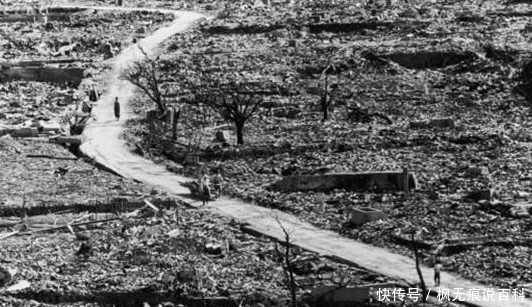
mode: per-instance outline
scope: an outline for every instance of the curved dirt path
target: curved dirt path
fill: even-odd
[[[135,46],[131,46],[116,57],[114,67],[109,77],[107,93],[101,97],[97,106],[93,110],[97,120],[90,123],[83,133],[84,142],[81,147],[82,152],[96,161],[124,177],[131,178],[162,189],[192,205],[198,205],[196,201],[187,198],[189,191],[179,183],[192,180],[174,174],[146,159],[131,153],[125,141],[120,138],[125,120],[135,116],[131,111],[129,103],[134,93],[134,87],[127,82],[119,79],[121,68],[127,62],[142,58],[142,55]],[[247,229],[283,241],[284,235],[278,223],[278,219],[290,233],[294,244],[323,255],[331,255],[344,261],[396,279],[402,279],[414,285],[418,280],[413,259],[387,251],[387,250],[345,238],[331,231],[322,230],[302,221],[292,215],[243,202],[235,199],[222,198],[211,203],[206,209],[210,210],[248,224]],[[177,12],[177,18],[172,24],[157,31],[147,38],[138,42],[151,55],[156,53],[158,45],[172,34],[183,31],[199,18],[204,17],[197,13]],[[454,292],[466,293],[466,300],[468,290],[475,289],[485,290],[484,286],[454,275],[442,273],[442,289],[449,289],[452,298]],[[532,301],[511,300],[511,294],[509,301],[470,301],[471,305],[490,307],[519,307],[532,306]],[[113,116],[113,97],[118,97],[122,107],[122,119],[117,123]],[[422,269],[427,285],[432,286],[432,269],[423,265]],[[432,287],[431,292],[437,292],[436,288]],[[120,8],[126,10],[133,10],[130,8]]]
[[[136,45],[132,45],[122,51],[115,59],[113,69],[108,77],[108,82],[106,91],[92,111],[96,120],[88,125],[83,133],[83,143],[81,147],[82,152],[96,161],[124,177],[133,178],[142,181],[143,176],[149,175],[157,182],[164,183],[169,181],[164,177],[168,174],[161,174],[161,167],[146,167],[147,160],[139,158],[131,154],[125,142],[120,136],[123,130],[123,125],[126,120],[135,117],[129,103],[134,94],[135,87],[127,81],[120,79],[120,74],[124,65],[132,61],[142,59],[144,56]],[[158,45],[174,34],[186,30],[196,21],[204,16],[198,13],[186,12],[171,12],[176,14],[176,19],[169,25],[158,30],[151,35],[139,41],[139,44],[150,57],[156,53]],[[121,104],[121,120],[117,122],[114,118],[113,103],[116,96]],[[130,8],[117,8],[121,10],[134,10]],[[114,9],[111,7],[102,7],[102,9]],[[180,192],[184,193],[188,190],[183,188]],[[168,188],[174,186],[164,186]],[[167,12],[171,11],[161,10]]]

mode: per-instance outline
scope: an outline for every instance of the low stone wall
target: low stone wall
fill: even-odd
[[[0,127],[0,136],[9,135],[16,137],[22,138],[23,137],[37,137],[39,132],[37,128],[33,127],[12,128],[8,127]]]
[[[292,155],[297,155],[313,151],[322,150],[331,150],[335,152],[343,152],[351,150],[355,148],[355,144],[347,143],[338,143],[334,144],[323,142],[325,143],[318,143],[293,146],[279,146],[270,144],[259,146],[255,146],[244,148],[237,148],[233,147],[217,149],[206,149],[199,153],[190,152],[187,148],[178,148],[173,145],[173,141],[167,140],[160,143],[166,142],[168,150],[164,151],[164,155],[175,162],[182,163],[190,156],[196,156],[198,160],[205,161],[209,161],[214,160],[221,161],[250,158],[268,157],[285,153],[289,153]]]
[[[367,172],[365,173],[343,173],[316,175],[296,175],[286,177],[276,182],[269,187],[273,190],[287,192],[315,190],[316,191],[330,191],[336,189],[344,189],[354,191],[373,191],[377,192],[388,191],[404,191],[404,186],[403,179],[404,176],[402,172]],[[415,176],[409,173],[408,184],[408,189],[415,189],[417,184]]]
[[[83,79],[84,69],[78,68],[62,68],[40,67],[27,67],[23,68],[13,67],[15,68],[2,69],[0,72],[0,82],[9,82],[17,80],[48,82],[60,84],[67,83],[72,86],[77,87]]]
[[[73,8],[69,9],[65,8],[49,8],[47,12],[40,13],[35,11],[19,10],[8,10],[0,12],[0,22],[4,23],[27,22],[45,22],[45,15],[47,21],[70,21],[71,15],[86,10],[81,8]]]

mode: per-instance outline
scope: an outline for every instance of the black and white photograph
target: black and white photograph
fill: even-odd
[[[0,307],[455,307],[532,307],[532,0],[0,0]]]

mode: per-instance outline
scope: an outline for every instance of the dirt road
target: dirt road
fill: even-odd
[[[93,113],[96,119],[85,130],[83,134],[84,144],[80,147],[84,153],[124,177],[137,178],[147,176],[159,183],[167,183],[166,173],[161,173],[160,168],[145,167],[147,161],[131,154],[123,140],[119,137],[122,131],[125,120],[134,116],[128,103],[134,94],[134,86],[124,80],[120,80],[120,74],[125,65],[129,62],[143,58],[143,55],[137,45],[132,45],[124,50],[116,57],[113,69],[109,75],[106,92],[99,101],[98,105],[93,108]],[[161,28],[147,38],[140,40],[138,44],[151,56],[155,53],[159,44],[173,34],[186,30],[203,15],[187,12],[178,12],[177,18],[171,25]],[[115,121],[113,110],[113,102],[117,97],[121,105],[121,121]],[[187,189],[180,187],[180,192],[186,192]],[[178,185],[167,186],[175,189]],[[119,8],[123,10],[132,10],[129,8]]]
[[[98,120],[90,123],[83,133],[84,139],[81,149],[85,154],[106,167],[125,177],[133,178],[152,186],[157,186],[178,197],[194,204],[198,204],[186,197],[188,190],[179,183],[190,180],[169,172],[164,168],[156,165],[152,162],[130,152],[126,143],[120,137],[125,120],[134,116],[128,104],[134,93],[134,87],[119,78],[121,67],[130,61],[143,58],[137,47],[131,46],[116,57],[114,69],[110,74],[107,92],[100,100],[98,105],[92,110]],[[325,255],[333,255],[347,261],[381,274],[413,283],[418,282],[413,259],[379,248],[342,237],[333,232],[319,229],[307,223],[300,221],[297,217],[275,210],[271,210],[233,199],[220,199],[210,204],[207,209],[248,224],[251,230],[282,240],[283,234],[279,226],[278,221],[291,232],[291,237],[295,244],[312,251]],[[150,54],[156,53],[158,45],[172,34],[184,30],[193,24],[201,15],[195,13],[179,12],[175,21],[169,26],[159,30],[139,43]],[[449,289],[452,299],[455,292],[466,293],[462,298],[467,300],[468,291],[478,289],[482,292],[486,288],[481,285],[451,274],[442,273],[442,289]],[[511,295],[507,301],[470,301],[473,305],[489,307],[518,307],[532,306],[532,300],[512,300]],[[117,122],[113,116],[113,98],[117,96],[123,108],[123,118]],[[429,287],[432,285],[432,269],[424,266],[422,270]],[[495,299],[499,292],[495,289]],[[433,287],[431,291],[438,291]]]

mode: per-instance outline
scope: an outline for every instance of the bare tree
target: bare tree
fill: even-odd
[[[416,237],[426,230],[424,227],[417,227],[412,223],[408,223],[410,224],[407,228],[406,232],[410,234],[412,247],[414,251],[416,270],[420,281],[420,285],[422,292],[422,300],[426,302],[427,294],[427,289],[422,272],[420,265],[421,265],[421,258],[417,244]]]
[[[285,252],[283,256],[284,265],[283,266],[287,281],[287,286],[291,296],[292,307],[297,307],[297,287],[294,276],[293,268],[293,264],[291,258],[291,245],[292,245],[291,241],[290,232],[283,226],[278,217],[274,217],[281,228],[284,234],[284,238]]]
[[[264,98],[259,91],[255,89],[255,85],[249,83],[232,82],[213,86],[203,90],[197,97],[200,101],[212,109],[225,119],[234,123],[236,130],[238,144],[244,144],[244,128],[245,124],[256,112],[263,102]]]
[[[420,284],[422,292],[422,296],[423,296],[422,300],[426,302],[427,294],[427,289],[422,272],[420,266],[420,257],[419,252],[416,241],[415,240],[415,234],[416,233],[412,232],[411,236],[415,257],[416,270],[420,280]]]
[[[163,95],[161,92],[161,81],[159,76],[160,68],[159,60],[150,58],[144,50],[140,46],[139,48],[144,55],[144,59],[137,61],[135,61],[127,66],[122,73],[122,79],[126,80],[139,88],[149,97],[151,101],[155,103],[161,115],[166,111],[166,105],[164,101]]]

